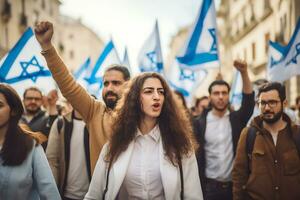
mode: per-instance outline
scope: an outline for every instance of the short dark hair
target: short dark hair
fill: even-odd
[[[276,90],[278,93],[281,101],[282,103],[285,99],[286,101],[286,95],[285,86],[282,84],[278,82],[269,82],[265,84],[264,84],[259,88],[258,93],[258,97],[259,97],[261,93],[266,92],[273,90]]]
[[[124,80],[127,81],[130,79],[130,73],[127,67],[121,65],[115,64],[111,65],[105,70],[105,73],[109,71],[115,70],[121,72],[123,75]]]
[[[300,101],[300,97],[299,95],[296,99],[296,103],[297,105]]]
[[[32,86],[26,89],[25,90],[23,94],[23,99],[25,99],[26,93],[29,91],[34,91],[39,92],[41,96],[43,96],[42,91],[38,88],[34,86]]]
[[[208,98],[207,96],[203,96],[201,97],[196,99],[195,106],[196,108],[200,102],[205,99],[209,99]]]
[[[216,80],[212,82],[209,86],[208,91],[210,95],[212,91],[212,87],[214,87],[216,85],[225,85],[228,89],[228,93],[230,90],[230,86],[226,81],[222,80]]]

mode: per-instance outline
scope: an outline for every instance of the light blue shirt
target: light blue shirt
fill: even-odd
[[[21,165],[17,166],[3,166],[3,161],[0,156],[0,199],[3,200],[57,200],[61,199],[53,176],[49,165],[45,155],[44,151],[40,145],[36,146],[34,146],[26,158]]]

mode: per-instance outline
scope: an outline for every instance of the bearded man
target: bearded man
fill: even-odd
[[[258,95],[258,103],[261,114],[253,119],[250,127],[245,128],[242,132],[238,145],[236,158],[232,174],[233,178],[233,196],[236,200],[259,199],[283,199],[296,200],[300,199],[300,176],[299,141],[300,127],[294,124],[288,116],[284,112],[284,108],[287,104],[285,89],[284,85],[274,82],[264,84],[259,90]],[[250,129],[255,130],[254,142],[250,145]],[[252,151],[249,152],[250,146],[252,146]]]

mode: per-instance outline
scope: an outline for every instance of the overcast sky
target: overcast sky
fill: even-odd
[[[93,30],[103,39],[105,43],[112,37],[121,58],[123,58],[124,49],[127,45],[131,64],[135,67],[138,53],[143,43],[150,34],[153,29],[155,23],[155,19],[158,19],[162,47],[163,57],[166,58],[171,37],[175,35],[180,28],[192,24],[196,17],[200,6],[201,0],[62,0],[61,10],[62,14],[82,19],[82,22]]]

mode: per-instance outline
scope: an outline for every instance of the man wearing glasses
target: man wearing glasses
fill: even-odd
[[[45,137],[41,139],[46,141],[50,131],[53,122],[56,118],[58,114],[56,107],[56,103],[58,98],[57,92],[56,90],[50,91],[46,97],[43,96],[41,90],[36,87],[29,87],[24,91],[23,96],[23,102],[25,110],[24,114],[21,119],[19,123],[25,124],[29,127],[31,131],[38,132],[42,133]],[[46,148],[47,144],[46,142],[43,142],[42,147]],[[43,104],[48,112],[42,110]]]
[[[259,88],[258,97],[258,103],[261,114],[253,119],[251,123],[251,128],[248,127],[243,130],[238,144],[236,157],[232,174],[233,180],[233,195],[234,199],[288,199],[293,200],[300,199],[300,171],[299,148],[299,141],[300,127],[294,124],[287,115],[283,111],[287,103],[285,91],[285,87],[281,83],[272,82],[266,84]],[[250,129],[255,130],[255,135],[252,145],[249,141]]]

